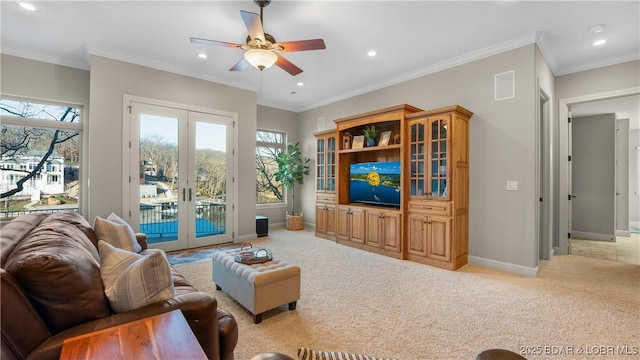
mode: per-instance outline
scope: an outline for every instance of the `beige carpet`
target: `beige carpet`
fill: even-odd
[[[629,352],[640,350],[640,266],[570,255],[554,257],[553,261],[542,263],[539,278],[529,278],[470,265],[453,272],[365,252],[315,237],[310,229],[299,232],[271,229],[268,237],[253,241],[254,246],[270,247],[276,256],[300,265],[302,269],[301,297],[296,310],[290,311],[284,306],[266,313],[261,324],[253,324],[251,314],[223,292],[216,291],[211,279],[211,260],[176,266],[194,286],[217,297],[219,306],[233,313],[239,323],[239,341],[235,353],[237,360],[248,360],[260,352],[282,352],[294,357],[298,347],[361,353],[383,357],[394,357],[404,359],[473,359],[482,349],[503,348],[518,352],[522,349],[550,354],[541,356],[526,354],[529,359],[617,358],[614,353],[626,345]],[[571,346],[572,355],[559,357],[558,351],[569,351]],[[603,351],[602,346],[614,346]]]

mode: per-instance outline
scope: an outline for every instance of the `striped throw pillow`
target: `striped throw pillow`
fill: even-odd
[[[130,225],[114,213],[112,213],[105,219],[96,216],[94,223],[94,231],[98,240],[102,240],[118,248],[133,252],[139,253],[142,249],[137,240],[134,232]]]
[[[365,355],[352,353],[340,352],[335,352],[315,350],[307,348],[302,347],[298,349],[298,359],[301,360],[395,360],[393,359],[381,358]]]
[[[105,289],[105,293],[112,309],[116,313],[128,311],[154,303],[169,299],[175,296],[173,283],[169,265],[165,253],[158,249],[149,249],[142,255],[117,248],[100,239],[98,244],[101,262],[100,272]]]

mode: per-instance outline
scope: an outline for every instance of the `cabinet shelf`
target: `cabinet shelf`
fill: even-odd
[[[397,149],[399,150],[401,148],[401,144],[390,144],[392,145],[379,146],[367,147],[356,149],[347,149],[339,150],[339,154],[350,153],[368,152],[375,151],[379,151]]]

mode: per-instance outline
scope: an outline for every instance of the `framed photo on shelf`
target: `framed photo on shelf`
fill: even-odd
[[[379,146],[385,146],[389,144],[389,142],[391,135],[391,131],[385,131],[387,132],[382,132],[381,135],[378,145]]]
[[[359,135],[353,137],[352,149],[362,149],[364,145],[364,135]]]

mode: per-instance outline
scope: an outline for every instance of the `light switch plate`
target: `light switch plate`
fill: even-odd
[[[518,189],[518,183],[519,182],[511,180],[513,181],[506,181],[506,190],[511,191],[517,191]]]

